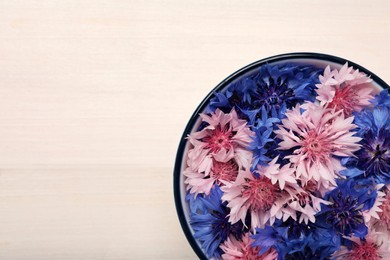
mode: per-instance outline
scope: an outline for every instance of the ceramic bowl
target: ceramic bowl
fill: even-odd
[[[186,188],[184,182],[184,177],[182,173],[186,165],[185,158],[189,148],[189,143],[186,138],[194,129],[197,129],[200,123],[199,114],[204,111],[210,100],[215,92],[223,90],[228,84],[235,80],[240,78],[263,65],[268,63],[272,65],[291,62],[312,65],[322,68],[324,68],[328,65],[338,69],[347,62],[351,66],[370,76],[375,86],[380,89],[389,88],[387,84],[372,72],[353,62],[342,58],[324,54],[314,53],[289,53],[271,57],[257,61],[240,69],[229,76],[216,86],[203,100],[195,110],[183,132],[177,152],[176,160],[174,170],[174,196],[178,217],[184,233],[188,241],[199,258],[203,259],[207,259],[206,255],[198,241],[194,238],[192,229],[189,223],[190,218],[189,213],[189,207],[185,199],[186,193]]]

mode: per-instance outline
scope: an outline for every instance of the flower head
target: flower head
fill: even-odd
[[[222,193],[219,187],[215,185],[208,196],[199,196],[195,197],[192,193],[187,195],[187,199],[190,203],[190,208],[191,212],[190,219],[190,224],[194,231],[194,237],[200,241],[203,248],[209,257],[214,257],[219,258],[222,252],[220,246],[230,235],[238,239],[240,239],[242,235],[246,230],[241,222],[233,224],[229,223],[228,218],[229,210],[221,200]]]
[[[312,103],[307,103],[286,112],[287,119],[282,119],[282,124],[275,132],[278,138],[282,140],[279,144],[279,149],[284,150],[292,149],[292,154],[285,157],[296,167],[296,177],[302,180],[304,184],[310,180],[317,181],[319,189],[329,190],[336,185],[335,179],[338,177],[338,172],[343,169],[337,156],[353,156],[353,152],[358,151],[360,138],[354,136],[354,132],[350,131],[356,127],[352,122],[354,117],[345,118],[341,111],[336,112],[332,109],[327,109],[316,105]]]
[[[342,160],[343,164],[349,169],[341,172],[346,176],[356,178],[364,178],[373,177],[377,183],[382,183],[386,184],[390,182],[390,124],[389,119],[390,113],[390,109],[384,106],[374,108],[373,110],[367,109],[356,115],[355,123],[358,125],[357,137],[361,137],[360,145],[363,147],[355,153],[354,156],[349,157]]]
[[[222,162],[214,161],[210,173],[206,177],[204,173],[200,173],[196,171],[192,171],[190,167],[188,167],[182,172],[186,176],[185,183],[188,185],[186,189],[190,189],[190,192],[195,194],[204,193],[207,195],[209,194],[211,189],[215,183],[219,185],[223,185],[222,181],[233,182],[236,178],[238,174],[238,164],[233,160],[231,160],[227,162]]]
[[[286,204],[277,203],[273,208],[272,212],[276,218],[285,220],[289,217],[295,220],[299,219],[299,223],[303,222],[307,225],[309,221],[315,223],[315,216],[321,209],[321,204],[331,204],[330,202],[323,200],[317,190],[313,181],[309,181],[305,185],[301,185],[294,177],[294,173],[295,169],[289,164],[281,165],[276,163],[278,160],[278,156],[271,161],[267,167],[259,167],[259,172],[266,177],[270,179],[272,184],[278,183],[281,190],[285,188],[286,184],[294,190],[289,192],[290,197]]]
[[[337,260],[362,260],[360,259],[370,260],[389,259],[390,255],[390,242],[389,237],[385,234],[378,232],[374,230],[369,230],[369,232],[365,239],[361,239],[357,237],[348,238],[346,242],[347,242],[347,246],[342,246],[340,250],[339,250],[333,254],[333,258]]]
[[[382,230],[389,233],[390,229],[390,193],[388,189],[386,189],[385,192],[378,192],[378,195],[379,201],[376,201],[376,206],[378,206],[379,210],[377,209],[376,211],[379,216],[376,216],[375,226],[379,226],[381,232]]]
[[[281,190],[283,190],[286,185],[286,183],[293,184],[291,185],[297,184],[297,180],[294,178],[293,174],[294,170],[290,167],[292,165],[288,164],[287,164],[282,167],[281,166],[281,165],[277,163],[278,159],[278,157],[276,157],[265,167],[258,166],[258,172],[262,174],[269,179],[270,179],[272,184],[274,184],[278,183]]]
[[[275,139],[275,135],[273,131],[276,125],[276,123],[281,122],[279,118],[270,117],[268,116],[265,108],[263,107],[261,110],[262,117],[251,123],[254,134],[251,139],[253,139],[248,148],[253,154],[253,162],[251,170],[255,170],[258,165],[266,165],[274,158],[278,156],[279,152],[276,148],[277,148],[277,142]]]
[[[281,175],[275,178],[280,178],[279,182],[269,178],[262,172],[267,170],[265,168],[260,172],[253,174],[249,171],[241,171],[234,183],[227,183],[222,189],[224,193],[222,199],[228,202],[227,206],[231,209],[229,220],[232,224],[239,221],[244,222],[246,218],[250,215],[252,229],[259,227],[263,227],[269,220],[271,224],[277,219],[293,217],[296,218],[295,210],[289,207],[288,203],[294,200],[294,194],[296,193],[297,187],[291,177],[286,176],[293,173],[288,173],[288,169],[283,169]]]
[[[226,184],[222,189],[224,193],[222,197],[223,200],[228,202],[228,206],[231,210],[229,220],[232,224],[241,220],[244,224],[248,212],[251,212],[251,226],[254,227],[264,225],[270,218],[270,210],[279,196],[280,191],[278,186],[272,184],[270,179],[263,176],[258,178],[249,171],[241,171],[235,182],[231,184]]]
[[[289,203],[289,207],[296,212],[299,217],[299,223],[303,222],[308,225],[309,221],[315,223],[316,221],[316,215],[321,209],[321,204],[329,205],[332,203],[322,199],[307,191],[300,189],[299,188],[297,194],[293,196],[293,199]]]
[[[385,221],[386,223],[386,214],[383,214],[384,211],[381,209],[385,207],[384,203],[386,203],[386,194],[383,189],[384,185],[382,184],[377,184],[375,188],[376,188],[376,193],[377,195],[375,201],[370,209],[363,211],[363,215],[366,223],[369,225],[371,225],[376,222],[381,221],[379,222]],[[389,213],[389,225],[390,223],[390,211]]]
[[[211,187],[216,183],[221,184],[221,181],[234,181],[238,173],[238,169],[245,169],[250,167],[252,159],[252,154],[246,148],[252,140],[251,138],[253,134],[247,125],[245,120],[238,119],[237,114],[234,109],[230,113],[226,114],[219,110],[209,115],[199,114],[206,126],[201,130],[193,133],[188,137],[193,148],[189,150],[187,164],[188,166],[183,173],[187,177],[185,181],[190,192],[195,194],[202,193],[209,194]]]
[[[278,259],[292,259],[296,260],[305,259],[328,259],[331,254],[337,249],[339,248],[340,242],[339,237],[335,235],[331,229],[327,229],[316,223],[309,223],[308,225],[294,221],[293,219],[289,219],[286,221],[276,221],[274,225],[256,229],[256,234],[251,237],[256,241],[252,243],[252,247],[260,247],[259,255],[261,255],[268,250],[275,249],[278,254]]]
[[[333,203],[329,205],[323,205],[322,211],[318,213],[320,219],[324,219],[329,226],[329,228],[333,228],[339,235],[347,236],[354,235],[361,238],[365,237],[367,233],[367,228],[364,217],[364,212],[372,208],[375,202],[377,195],[376,187],[372,181],[366,179],[364,180],[357,181],[353,179],[347,180],[339,180],[337,188],[326,194],[325,199]]]
[[[320,75],[320,82],[322,83],[315,85],[319,88],[316,91],[318,95],[317,98],[320,102],[322,106],[326,106],[329,108],[333,108],[337,111],[342,110],[346,116],[350,116],[355,111],[359,112],[366,106],[370,105],[370,101],[373,97],[372,93],[377,90],[370,84],[372,80],[363,73],[353,69],[353,67],[348,67],[347,63],[339,70],[331,70],[329,65],[325,68],[324,75]]]
[[[260,256],[258,256],[261,247],[252,247],[251,244],[255,241],[250,237],[250,233],[246,233],[241,240],[239,240],[232,236],[228,237],[227,239],[221,247],[224,252],[222,256],[222,260],[277,260],[277,254],[275,250],[271,249],[266,252]]]
[[[225,111],[230,111],[232,107],[239,107],[245,110],[255,110],[264,107],[269,115],[276,116],[280,111],[294,106],[307,100],[314,101],[315,97],[315,84],[319,83],[318,77],[321,71],[321,69],[310,66],[295,64],[271,65],[267,64],[262,66],[257,70],[253,71],[237,80],[230,83],[226,90],[215,94],[214,98],[211,99],[209,109],[213,112],[217,107]],[[247,117],[242,112],[242,117]]]
[[[383,89],[379,94],[375,96],[374,100],[370,101],[373,103],[374,107],[386,107],[390,108],[390,101],[389,90],[387,89]]]

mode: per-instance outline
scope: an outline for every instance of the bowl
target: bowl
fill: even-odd
[[[190,224],[190,211],[188,202],[186,198],[187,191],[183,171],[187,167],[185,159],[191,146],[190,142],[188,141],[187,136],[198,129],[201,125],[199,114],[206,111],[208,106],[210,105],[210,101],[217,92],[225,90],[231,83],[250,75],[266,64],[271,65],[296,64],[304,66],[309,65],[324,70],[326,66],[330,65],[332,69],[341,69],[345,63],[362,72],[370,76],[373,86],[379,90],[390,88],[386,83],[373,73],[361,66],[355,63],[342,58],[325,54],[315,53],[288,53],[270,57],[257,61],[240,69],[229,76],[216,86],[203,100],[195,110],[188,123],[181,137],[176,157],[173,180],[174,192],[174,196],[177,213],[181,226],[186,237],[191,246],[199,258],[204,259],[208,258],[206,252],[199,241],[194,238],[194,231]]]

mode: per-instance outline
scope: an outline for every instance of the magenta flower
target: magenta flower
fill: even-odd
[[[203,122],[208,125],[201,130],[191,134],[188,138],[193,147],[188,153],[187,167],[184,172],[186,178],[185,183],[192,194],[204,193],[208,195],[214,183],[222,184],[222,181],[232,182],[236,179],[239,169],[246,169],[250,167],[252,160],[252,156],[251,152],[247,150],[247,147],[252,140],[253,133],[249,128],[246,121],[238,118],[235,109],[226,114],[218,109],[210,115],[204,114],[199,114]]]
[[[234,236],[230,236],[220,247],[224,252],[222,256],[222,260],[245,260],[249,259],[266,260],[277,260],[277,252],[273,247],[260,256],[258,255],[261,247],[252,247],[251,244],[255,241],[250,237],[250,233],[246,233],[241,240],[237,240]]]
[[[282,140],[279,144],[279,149],[292,151],[291,155],[286,156],[295,169],[296,178],[301,180],[303,186],[310,180],[317,182],[318,189],[323,193],[331,189],[336,186],[335,180],[338,176],[338,172],[343,169],[339,159],[335,156],[353,156],[353,152],[359,150],[360,146],[358,142],[362,139],[354,136],[354,132],[350,131],[357,127],[352,122],[354,117],[345,118],[341,111],[335,112],[334,109],[324,108],[313,103],[306,103],[286,112],[286,119],[282,119],[282,123],[275,132],[278,138]]]
[[[370,105],[370,101],[373,97],[374,92],[377,92],[371,84],[369,84],[372,80],[365,74],[353,69],[353,67],[348,67],[347,63],[339,70],[331,70],[329,65],[325,68],[324,74],[319,77],[321,83],[316,85],[318,89],[316,91],[318,95],[317,98],[321,105],[330,108],[335,108],[336,111],[343,110],[343,112],[346,116],[350,116],[355,111],[359,112],[366,106]]]

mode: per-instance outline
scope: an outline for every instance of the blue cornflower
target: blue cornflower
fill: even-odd
[[[256,234],[250,237],[255,240],[251,245],[253,247],[260,247],[259,255],[261,256],[262,255],[270,249],[274,247],[276,249],[278,249],[278,245],[284,243],[284,239],[282,235],[278,233],[274,226],[268,226],[268,225],[263,228],[256,228]]]
[[[320,259],[326,259],[332,255],[340,246],[340,240],[339,236],[336,236],[332,230],[321,226],[320,223],[312,223],[306,224],[297,222],[290,218],[286,221],[276,221],[273,226],[267,226],[263,229],[259,228],[256,229],[256,234],[251,237],[256,241],[251,245],[254,247],[262,247],[258,255],[261,255],[271,248],[275,248],[278,253],[278,259],[283,260]]]
[[[273,131],[276,123],[280,122],[280,119],[268,116],[265,108],[263,107],[258,111],[256,110],[254,114],[253,111],[249,111],[241,110],[244,114],[248,116],[250,121],[249,122],[252,126],[252,130],[255,134],[252,138],[253,140],[250,144],[248,148],[251,152],[252,150],[254,161],[253,159],[252,171],[255,170],[258,164],[265,165],[278,155],[277,145]],[[255,119],[253,115],[257,113],[258,115],[261,109],[261,118]]]
[[[373,177],[377,183],[382,183],[386,184],[390,183],[390,123],[389,119],[390,113],[390,108],[386,105],[389,99],[387,92],[382,92],[376,98],[377,107],[373,109],[366,109],[355,115],[355,123],[358,127],[356,136],[363,138],[360,142],[362,148],[355,153],[355,157],[350,157],[342,159],[342,164],[348,168],[340,173],[348,177],[360,179],[361,178]]]
[[[222,204],[221,197],[223,193],[217,185],[214,186],[208,196],[203,196],[199,195],[195,198],[193,194],[187,194],[187,200],[189,201],[191,214],[190,215],[190,224],[194,231],[194,237],[199,241],[209,257],[219,258],[222,253],[222,251],[219,246],[226,240],[229,235],[232,235],[238,239],[240,239],[247,230],[240,221],[234,224],[229,223],[228,220],[229,208],[226,207],[226,202]]]
[[[229,84],[226,89],[216,93],[210,101],[209,109],[213,111],[218,108],[226,112],[230,111],[234,107],[239,107],[243,110],[254,111],[263,107],[265,108],[268,114],[274,117],[279,114],[280,110],[287,109],[294,107],[297,103],[301,103],[305,101],[314,101],[316,95],[315,90],[315,84],[319,83],[319,76],[323,70],[312,66],[294,64],[272,65],[266,64]]]
[[[258,86],[254,100],[253,99],[254,106],[264,106],[269,112],[273,109],[279,110],[284,104],[288,109],[294,107],[297,103],[301,103],[304,101],[314,101],[315,95],[314,89],[316,83],[319,83],[319,74],[322,70],[307,66],[301,66],[293,64],[287,64],[289,65],[282,66],[274,65],[276,66],[267,65],[261,67],[258,73],[255,77],[256,85]]]
[[[383,89],[379,94],[375,96],[374,100],[372,100],[372,104],[373,103],[375,107],[386,107],[390,108],[390,98],[389,94],[388,89]]]
[[[364,222],[363,211],[371,209],[375,202],[377,195],[377,191],[375,187],[375,183],[369,179],[363,179],[359,180],[351,179],[346,180],[337,180],[337,187],[325,195],[324,199],[333,203],[329,205],[322,204],[322,209],[316,216],[316,220],[323,221],[329,229],[333,229],[338,234],[342,236],[348,236],[353,235],[360,238],[364,238],[367,234],[368,230]]]

